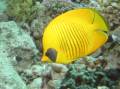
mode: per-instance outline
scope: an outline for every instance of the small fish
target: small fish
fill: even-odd
[[[97,10],[90,8],[81,8],[77,9],[71,10],[60,15],[53,19],[48,25],[45,29],[43,35],[42,44],[43,42],[43,55],[41,60],[44,62],[53,62],[57,63],[68,64],[80,58],[90,54],[94,52],[99,48],[107,41],[108,37],[108,32],[109,27],[107,23]]]

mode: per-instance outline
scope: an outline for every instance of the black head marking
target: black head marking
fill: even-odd
[[[49,48],[45,54],[48,58],[50,58],[51,61],[56,62],[57,55],[57,51],[55,49],[51,48]]]

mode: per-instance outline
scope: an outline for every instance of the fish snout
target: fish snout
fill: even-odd
[[[48,57],[46,56],[42,56],[41,58],[41,62],[48,62]]]

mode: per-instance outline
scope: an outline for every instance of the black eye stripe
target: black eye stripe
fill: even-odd
[[[51,61],[56,62],[57,55],[57,51],[55,49],[51,48],[49,48],[45,54]]]

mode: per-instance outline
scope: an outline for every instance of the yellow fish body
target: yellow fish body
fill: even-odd
[[[43,37],[43,54],[42,61],[51,62],[61,63],[66,64],[70,63],[78,58],[83,57],[95,51],[100,47],[106,42],[108,38],[108,33],[107,35],[108,29],[109,29],[107,24],[103,18],[95,9],[85,8],[81,8],[79,9],[71,10],[62,14],[58,16],[49,23],[44,32]]]

